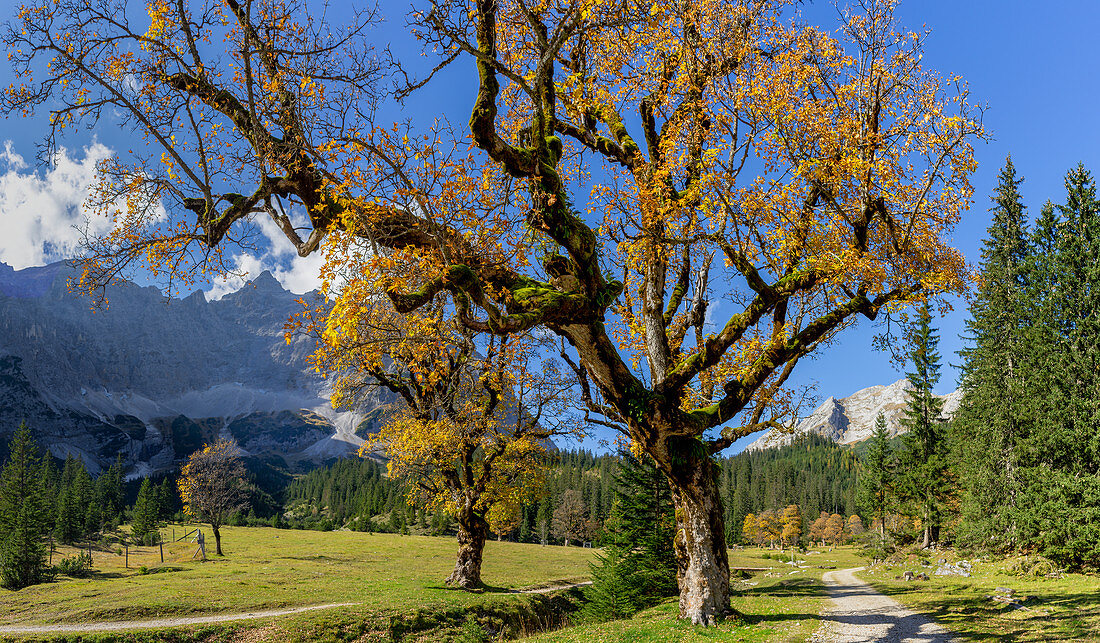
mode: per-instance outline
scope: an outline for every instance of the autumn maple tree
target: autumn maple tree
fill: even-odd
[[[237,443],[231,439],[221,438],[190,455],[181,468],[178,486],[184,512],[198,520],[209,523],[214,535],[217,555],[223,555],[220,529],[232,515],[248,506],[245,477],[246,473]]]
[[[793,395],[785,385],[797,362],[857,320],[966,288],[969,277],[962,257],[945,239],[971,198],[972,142],[983,133],[962,81],[921,67],[922,35],[898,30],[891,0],[857,0],[834,33],[804,24],[785,0],[440,0],[415,2],[407,23],[440,64],[476,67],[476,95],[466,129],[373,123],[379,67],[367,48],[367,14],[326,26],[303,5],[278,0],[154,1],[140,28],[131,27],[121,0],[44,2],[25,7],[3,35],[22,80],[3,97],[6,111],[51,110],[51,142],[61,127],[117,112],[147,138],[147,150],[106,162],[93,201],[111,224],[90,230],[85,286],[94,288],[142,262],[172,277],[230,268],[218,253],[248,232],[256,217],[269,217],[304,256],[334,238],[333,256],[363,257],[369,269],[352,283],[364,299],[385,297],[405,315],[445,299],[447,316],[474,333],[506,337],[538,329],[566,340],[592,420],[620,426],[637,451],[648,453],[669,479],[676,508],[680,616],[707,625],[731,613],[725,530],[712,457],[742,435],[791,421]],[[432,104],[431,77],[397,61],[400,98]]]
[[[802,518],[800,506],[792,504],[784,508],[780,516],[781,532],[782,542],[788,544],[793,548],[798,544],[802,529]]]
[[[365,300],[349,286],[331,305],[325,300],[318,307],[303,314],[305,328],[319,335],[318,349],[312,358],[314,365],[333,379],[333,405],[355,409],[362,395],[380,387],[397,394],[401,401],[391,415],[360,451],[382,450],[389,459],[388,474],[408,480],[407,498],[415,504],[448,513],[457,523],[459,547],[453,572],[444,581],[449,585],[471,589],[482,587],[481,572],[484,547],[490,529],[501,535],[514,529],[524,505],[537,501],[544,493],[551,437],[566,434],[578,436],[583,428],[569,409],[569,395],[573,385],[572,374],[559,368],[554,360],[542,360],[538,341],[528,335],[486,336],[484,341],[446,315],[442,300],[408,315],[394,312],[389,302]],[[350,277],[360,273],[353,260],[339,266]]]

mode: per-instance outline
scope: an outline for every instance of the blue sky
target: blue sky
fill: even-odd
[[[1021,189],[1032,216],[1047,198],[1059,202],[1064,196],[1063,176],[1078,161],[1100,172],[1100,73],[1096,65],[1096,34],[1100,32],[1100,5],[1093,0],[1061,0],[1049,3],[1019,0],[907,0],[897,10],[904,27],[930,31],[922,64],[947,74],[960,74],[969,84],[972,100],[985,106],[984,121],[992,139],[976,148],[975,204],[955,232],[953,242],[975,263],[988,222],[989,196],[1005,158],[1011,153],[1019,174],[1026,179]],[[67,153],[55,168],[34,167],[34,142],[44,134],[46,114],[25,119],[14,116],[0,122],[0,260],[21,267],[59,259],[73,251],[78,208],[95,159],[130,143],[118,128],[102,127],[94,132],[77,132],[66,141]],[[875,328],[865,320],[828,348],[801,364],[794,378],[796,384],[816,382],[819,397],[844,396],[866,386],[891,383],[903,375],[870,346]],[[469,81],[475,74],[468,63],[422,90],[439,99],[410,101],[442,109],[457,123],[465,122],[473,95]],[[289,247],[251,258],[250,270],[270,265],[288,288],[301,292],[310,286],[315,263],[291,263]],[[375,32],[379,41],[388,41],[399,56],[418,52],[403,28],[407,0],[383,0],[379,4],[389,21]],[[959,301],[954,312],[939,320],[942,354],[946,363],[956,362],[967,304]],[[832,3],[818,0],[802,5],[806,20],[833,29],[836,11]],[[948,366],[937,393],[955,389],[956,371]],[[0,16],[13,16],[19,3],[0,0]],[[0,80],[5,86],[13,80],[5,63],[0,62]],[[405,114],[417,119],[429,116],[424,111]],[[386,112],[396,116],[401,109],[391,105]]]

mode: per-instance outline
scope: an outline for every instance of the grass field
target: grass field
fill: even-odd
[[[730,552],[730,567],[769,567],[772,571],[755,574],[745,581],[734,583],[733,607],[744,615],[742,623],[728,621],[715,628],[696,627],[677,619],[678,607],[676,598],[639,613],[634,618],[597,624],[583,624],[535,636],[529,640],[533,643],[554,643],[623,642],[636,643],[726,641],[767,642],[778,641],[806,641],[821,624],[821,616],[828,602],[821,579],[825,567],[845,568],[866,564],[853,547],[844,547],[829,551],[812,552],[797,557],[797,561],[805,561],[805,570],[793,567],[782,560],[762,557],[779,554],[764,549],[750,548]]]
[[[1058,641],[1100,641],[1100,577],[1080,574],[1066,574],[1061,578],[1018,576],[1005,572],[1012,560],[991,560],[975,562],[971,578],[931,575],[937,565],[923,566],[916,556],[906,564],[885,565],[858,574],[881,591],[909,607],[933,618],[958,635],[972,641],[1003,641],[1016,643]],[[998,588],[1012,589],[1023,607],[1015,607],[989,599],[999,593]],[[916,572],[924,571],[930,575],[930,581],[900,581],[895,578],[908,570]],[[953,563],[954,553],[932,554],[929,562],[936,563],[942,557]]]
[[[0,625],[54,624],[237,613],[333,603],[353,603],[357,605],[236,624],[110,634],[27,637],[33,640],[146,643],[155,641],[243,643],[247,642],[495,640],[500,633],[523,634],[557,626],[578,605],[579,593],[517,596],[512,590],[565,584],[586,578],[594,550],[488,542],[483,577],[490,587],[480,594],[446,589],[441,581],[452,569],[456,545],[452,538],[226,527],[222,538],[227,556],[203,562],[191,559],[196,546],[188,542],[165,544],[165,561],[162,565],[158,548],[130,548],[129,563],[114,550],[93,550],[94,572],[90,579],[66,578],[14,592],[0,589]],[[1100,641],[1100,578],[1071,574],[1059,579],[1020,577],[1005,573],[1006,562],[976,562],[972,578],[932,576],[930,581],[908,582],[893,580],[905,570],[932,572],[917,557],[903,565],[884,566],[861,574],[886,594],[931,617],[965,639],[975,641]],[[586,622],[531,637],[533,643],[752,641],[805,641],[817,630],[828,603],[820,578],[825,569],[865,565],[854,546],[799,555],[800,567],[787,565],[788,555],[757,548],[730,551],[731,567],[764,567],[769,569],[734,583],[733,605],[745,618],[708,629],[678,621],[675,598],[625,620],[595,624]],[[1023,600],[1023,610],[987,599],[1001,587],[1012,588]],[[61,548],[54,559],[76,553],[73,548]],[[178,535],[188,528],[175,526]]]
[[[482,578],[491,587],[481,595],[448,589],[441,582],[453,568],[456,545],[453,539],[353,532],[325,532],[236,527],[224,527],[223,536],[224,559],[214,556],[207,562],[191,560],[196,545],[189,543],[165,544],[165,563],[161,564],[159,548],[130,548],[128,569],[124,558],[113,551],[93,551],[94,574],[85,580],[59,576],[57,581],[14,591],[0,590],[0,624],[52,624],[228,613],[330,603],[360,603],[361,608],[334,610],[337,615],[314,613],[287,620],[303,628],[328,618],[351,618],[368,611],[387,623],[391,617],[473,606],[494,600],[517,600],[510,590],[585,579],[594,550],[509,543],[488,542]],[[62,548],[54,557],[72,555],[77,550]],[[208,552],[213,550],[213,538],[208,536]],[[177,534],[184,534],[184,526],[175,526]],[[170,537],[170,528],[161,531]]]

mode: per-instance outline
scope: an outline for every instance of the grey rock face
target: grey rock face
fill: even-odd
[[[900,422],[908,401],[909,381],[903,378],[888,386],[874,386],[863,389],[841,399],[829,398],[806,418],[799,422],[792,432],[769,431],[748,446],[745,450],[755,450],[786,445],[798,436],[808,433],[816,433],[839,443],[848,444],[865,440],[873,434],[875,420],[880,413],[884,415],[889,433],[893,437],[905,432]],[[957,390],[943,397],[943,417],[950,418],[957,411],[962,398],[962,390]]]
[[[0,263],[0,437],[6,438],[24,420],[42,444],[55,456],[79,455],[94,474],[121,454],[135,476],[172,467],[193,450],[220,436],[234,436],[250,455],[278,455],[288,462],[317,462],[354,453],[364,441],[354,432],[367,415],[383,412],[393,397],[381,393],[360,412],[333,411],[325,381],[307,367],[305,357],[313,351],[312,340],[302,337],[284,340],[284,323],[299,309],[298,296],[287,291],[266,271],[237,292],[210,303],[200,291],[182,299],[165,299],[158,290],[127,283],[108,290],[109,308],[92,312],[89,301],[68,293],[67,280],[76,273],[62,263],[16,271]]]

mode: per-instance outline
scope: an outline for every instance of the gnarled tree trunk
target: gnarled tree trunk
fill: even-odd
[[[223,556],[221,545],[220,525],[212,524],[212,531],[214,535],[215,539],[216,549],[216,555]]]
[[[454,571],[445,581],[446,585],[470,589],[482,587],[481,572],[483,553],[489,529],[488,523],[481,517],[468,508],[461,508],[456,518],[458,525],[458,539],[459,547]]]
[[[729,565],[725,537],[724,517],[717,483],[716,468],[710,457],[695,450],[677,454],[669,469],[669,477],[677,524],[674,547],[677,555],[680,617],[699,625],[714,626],[719,620],[735,614],[730,604]]]

